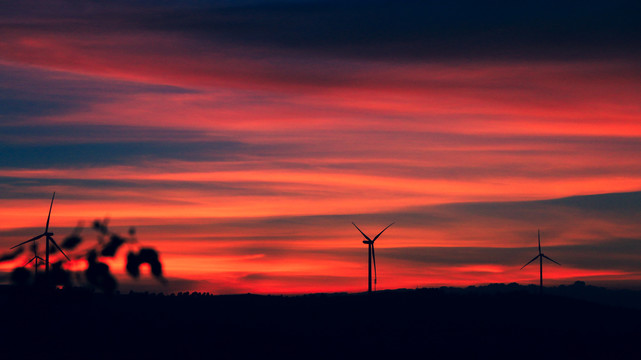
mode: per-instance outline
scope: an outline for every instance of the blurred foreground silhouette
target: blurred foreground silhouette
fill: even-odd
[[[97,233],[96,242],[88,241],[82,236],[83,226],[80,225],[60,243],[60,248],[69,254],[70,260],[80,264],[85,270],[77,271],[66,270],[64,266],[64,258],[56,255],[64,255],[56,246],[50,246],[49,251],[52,256],[50,263],[50,273],[49,286],[63,287],[84,286],[111,294],[117,289],[118,283],[105,259],[115,259],[122,248],[127,248],[126,263],[125,269],[127,274],[133,278],[139,278],[141,274],[141,265],[148,264],[152,275],[161,282],[166,283],[158,252],[154,248],[140,246],[135,237],[135,228],[131,227],[125,237],[109,229],[108,219],[94,221],[91,228]],[[13,285],[20,287],[40,287],[45,286],[45,274],[38,271],[38,266],[45,266],[44,260],[37,255],[37,243],[33,241],[32,252],[25,255],[32,258],[24,266],[16,267],[12,272],[10,278]],[[23,255],[24,248],[20,247],[0,256],[0,261],[11,261]],[[30,265],[34,267],[33,275],[26,267]]]

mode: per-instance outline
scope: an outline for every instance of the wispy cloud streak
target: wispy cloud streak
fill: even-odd
[[[531,244],[532,229],[544,228],[551,249],[568,264],[550,277],[560,281],[578,276],[605,281],[641,279],[630,253],[636,251],[638,191],[641,187],[641,167],[636,159],[641,146],[641,90],[639,5],[633,2],[583,2],[580,7],[550,2],[495,2],[490,5],[469,1],[437,2],[230,1],[198,2],[81,2],[33,0],[0,5],[0,208],[2,243],[19,238],[37,223],[42,198],[57,190],[56,226],[69,229],[80,219],[111,217],[119,224],[139,226],[140,236],[161,243],[169,273],[233,292],[355,291],[361,288],[362,250],[345,224],[355,219],[373,227],[397,219],[400,225],[380,247],[382,287],[484,283],[495,281],[530,281],[530,274],[511,271]],[[623,193],[598,197],[564,197],[607,193]],[[605,255],[592,262],[596,249]]]

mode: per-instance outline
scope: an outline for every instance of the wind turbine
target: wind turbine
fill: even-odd
[[[352,223],[357,229],[366,239],[362,242],[368,245],[368,292],[372,292],[372,260],[374,264],[374,284],[376,285],[377,280],[375,256],[374,243],[384,231],[395,223],[395,222],[392,223],[385,228],[377,235],[371,240],[353,221]]]
[[[37,279],[38,270],[38,266],[41,264],[37,261],[40,260],[41,262],[45,262],[46,261],[39,256],[38,257],[37,250],[37,242],[34,241],[33,244],[32,248],[34,253],[34,257],[27,262],[23,267],[25,267],[31,263],[31,262],[35,261],[34,268],[35,272],[35,276]]]
[[[540,261],[540,293],[542,296],[543,286],[543,270],[542,272],[543,264],[543,258],[544,258],[560,266],[562,265],[545,255],[541,252],[540,230],[539,228],[538,233],[538,248],[539,254],[527,263],[521,268],[521,270],[534,261],[538,258]]]
[[[58,245],[53,238],[54,233],[49,231],[49,225],[52,207],[54,201],[55,195],[54,191],[52,198],[48,215],[45,230],[42,234],[36,236],[15,246],[11,247],[11,249],[18,247],[30,242],[35,241],[43,237],[47,238],[46,239],[46,246],[45,267],[45,276],[48,282],[49,276],[49,266],[50,246],[49,242],[52,242],[59,251],[64,255],[67,260],[71,260],[68,257]]]

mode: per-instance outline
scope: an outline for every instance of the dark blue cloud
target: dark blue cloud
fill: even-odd
[[[170,128],[139,126],[79,124],[25,124],[23,125],[16,125],[0,126],[0,140],[6,144],[41,144],[53,145],[62,143],[125,142],[141,142],[147,140],[151,140],[167,142],[171,141],[184,142],[205,140],[202,132],[191,130]],[[222,140],[211,134],[206,140]]]
[[[418,262],[428,265],[454,265],[490,264],[514,266],[516,270],[537,254],[536,242],[530,247],[514,247],[510,248],[492,247],[411,247],[385,248],[384,252],[379,250],[381,259],[387,258]],[[595,242],[591,241],[585,244],[554,246],[544,246],[544,250],[547,255],[569,267],[575,268],[601,270],[605,269],[637,272],[641,270],[641,265],[635,255],[641,253],[641,238],[613,238]],[[354,257],[362,254],[355,252]]]
[[[246,1],[233,5],[228,1],[196,2],[169,1],[165,2],[120,2],[109,5],[71,2],[58,2],[47,11],[46,3],[34,9],[15,5],[15,9],[6,12],[5,19],[10,16],[30,20],[22,23],[33,29],[79,32],[102,33],[130,31],[149,31],[179,34],[190,40],[197,39],[202,43],[226,44],[231,47],[243,46],[256,47],[273,51],[284,50],[307,54],[357,58],[423,61],[497,59],[533,59],[638,58],[641,52],[637,44],[641,42],[641,4],[637,1],[501,1],[459,1]],[[48,17],[52,22],[38,21]],[[11,27],[22,26],[13,21]],[[199,51],[207,49],[200,43]]]
[[[462,215],[481,214],[486,217],[493,218],[528,220],[534,223],[538,222],[542,223],[559,217],[559,213],[567,212],[571,216],[576,216],[577,211],[588,217],[594,217],[598,218],[606,216],[612,219],[630,219],[641,215],[641,192],[627,192],[625,193],[615,193],[567,197],[558,199],[533,201],[511,202],[490,202],[441,205],[439,208],[458,213]]]
[[[227,141],[177,142],[149,141],[147,142],[118,142],[96,143],[56,144],[41,145],[35,144],[0,144],[0,167],[19,168],[42,168],[88,166],[136,164],[142,161],[169,160],[231,160],[247,151],[247,145],[239,142]]]
[[[34,117],[59,115],[89,109],[92,104],[112,101],[129,95],[140,94],[175,94],[194,93],[195,91],[172,86],[156,85],[114,80],[89,76],[76,75],[31,67],[9,65],[0,63],[0,124],[24,124]],[[9,128],[5,127],[0,130],[0,141],[13,131]],[[40,132],[35,126],[29,131]],[[61,128],[70,128],[61,124]],[[54,128],[49,126],[48,131]]]
[[[195,93],[196,91],[168,85],[159,85],[117,80],[101,77],[74,74],[67,72],[60,72],[53,70],[14,64],[8,64],[0,62],[0,96],[5,97],[11,96],[15,98],[39,96],[46,99],[63,100],[69,98],[83,100],[94,97],[111,98],[118,96],[142,93],[167,94],[176,94]]]
[[[4,94],[0,90],[0,119],[6,116],[10,116],[14,118],[18,116],[34,116],[49,115],[62,112],[71,108],[57,101],[23,99],[11,98],[10,95]]]
[[[424,60],[496,58],[533,58],[537,59],[616,56],[621,58],[640,53],[635,44],[641,40],[641,26],[638,20],[641,14],[641,6],[638,2],[626,1],[605,2],[599,1],[569,2],[547,1],[495,1],[489,2],[467,1],[376,1],[368,2],[342,1],[299,4],[264,4],[230,9],[180,13],[176,16],[169,15],[149,24],[160,30],[176,30],[197,33],[236,43],[279,47],[355,57]]]
[[[67,200],[88,200],[103,201],[108,192],[110,201],[142,201],[146,203],[179,204],[185,205],[197,203],[199,199],[184,198],[180,199],[173,199],[159,198],[153,193],[158,192],[174,191],[191,192],[196,191],[202,196],[216,197],[245,196],[296,196],[301,194],[294,189],[284,190],[279,187],[274,187],[272,183],[257,181],[241,181],[233,182],[211,181],[126,180],[64,179],[5,177],[0,176],[0,199],[43,199],[51,195],[49,189],[70,188],[75,190],[62,195]],[[120,193],[125,195],[116,195]]]

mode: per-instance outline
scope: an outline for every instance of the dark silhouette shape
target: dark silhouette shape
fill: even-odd
[[[78,246],[81,243],[82,239],[81,237],[75,234],[71,234],[73,235],[70,235],[64,239],[61,245],[61,247],[65,249],[72,250]]]
[[[12,260],[19,256],[24,250],[23,248],[19,248],[11,252],[6,253],[0,256],[0,262],[3,262]]]
[[[62,249],[72,250],[76,248],[82,241],[82,236],[81,238],[80,233],[82,230],[82,223],[79,223],[74,232],[66,237],[61,244]]]
[[[71,286],[71,273],[68,271],[63,269],[62,265],[63,265],[62,261],[59,261],[52,264],[51,269],[51,280],[53,285],[60,285],[64,287]]]
[[[145,263],[150,265],[152,275],[164,283],[165,280],[162,274],[162,265],[159,259],[157,251],[153,249],[149,248],[141,248],[138,254],[132,251],[128,252],[126,269],[129,274],[134,278],[138,278],[140,274],[140,266]]]
[[[136,237],[136,230],[133,226],[128,229],[127,234],[123,236],[110,230],[108,226],[108,219],[94,221],[91,226],[98,233],[97,242],[92,245],[86,244],[80,234],[83,228],[81,223],[74,229],[73,233],[66,237],[59,247],[53,238],[53,232],[49,232],[49,227],[53,203],[55,198],[54,192],[51,202],[44,233],[34,237],[11,248],[16,249],[0,256],[0,261],[7,261],[15,259],[24,252],[24,244],[31,243],[33,248],[34,256],[22,266],[11,275],[12,283],[16,285],[44,285],[48,288],[59,285],[66,289],[72,289],[75,283],[89,285],[92,290],[99,290],[105,293],[114,293],[118,286],[116,278],[111,274],[109,266],[100,259],[107,257],[112,258],[116,257],[119,249],[126,245],[129,250],[126,267],[127,274],[136,279],[140,276],[140,265],[149,264],[152,276],[165,285],[168,281],[163,277],[163,270],[159,255],[155,249],[147,247],[139,247]],[[63,261],[49,262],[51,252],[60,252],[67,260],[71,259],[64,253],[63,248],[75,259],[87,259],[87,268],[82,271],[70,271],[63,268]],[[37,249],[37,240],[43,237],[53,244],[47,246],[47,256],[43,260],[39,255]],[[28,266],[35,261],[35,281],[31,281],[31,272],[24,268]],[[43,277],[38,275],[38,266],[46,265],[47,270]]]
[[[71,260],[69,258],[55,241],[53,238],[54,233],[49,231],[49,226],[52,208],[55,196],[55,191],[52,197],[49,211],[46,224],[45,230],[43,233],[10,248],[13,249],[18,247],[30,242],[35,241],[43,237],[47,238],[46,239],[46,244],[45,267],[45,277],[49,283],[49,273],[50,263],[49,259],[50,255],[50,242],[62,253],[67,260]]]
[[[126,242],[126,240],[118,235],[114,234],[112,234],[109,241],[103,248],[101,252],[102,257],[103,256],[110,257],[114,257],[116,253],[120,246]]]
[[[99,289],[106,293],[113,293],[117,286],[117,281],[110,272],[109,267],[107,264],[97,261],[97,256],[94,250],[90,254],[88,257],[88,267],[85,271],[85,275],[89,283]]]
[[[374,285],[376,286],[377,281],[376,266],[375,256],[374,243],[378,238],[384,231],[395,223],[395,221],[383,229],[379,234],[374,237],[374,239],[370,239],[353,221],[352,223],[357,229],[366,239],[362,242],[368,245],[368,292],[372,292],[372,261],[374,265]]]
[[[31,276],[31,275],[30,271],[23,267],[17,267],[12,271],[10,276],[11,282],[17,286],[21,287],[25,286],[29,283]]]
[[[104,219],[102,222],[99,220],[94,220],[93,225],[92,225],[94,229],[104,235],[108,234],[109,233],[108,226],[108,219]]]
[[[423,359],[543,359],[628,359],[638,352],[638,340],[641,335],[641,313],[638,309],[640,292],[633,292],[637,308],[614,307],[587,301],[583,295],[573,298],[560,295],[561,287],[551,287],[544,298],[538,297],[538,286],[504,285],[484,287],[384,290],[371,297],[368,293],[347,294],[308,294],[300,296],[236,295],[213,296],[184,290],[167,296],[145,292],[113,293],[108,295],[85,288],[67,288],[55,291],[49,306],[42,306],[40,292],[28,288],[0,287],[1,350],[3,359],[48,359],[53,351],[64,348],[64,359],[201,359],[205,357],[244,359]],[[49,330],[45,336],[24,336],[44,323]],[[623,295],[619,291],[603,289],[609,299]],[[522,321],[529,318],[554,319],[554,327],[543,321]]]
[[[140,268],[139,270],[140,264],[141,264],[137,254],[132,251],[130,251],[127,256],[126,270],[130,276],[134,278],[138,278],[140,275]]]
[[[85,272],[85,277],[90,284],[106,293],[112,293],[117,287],[118,283],[111,273],[108,265],[100,261],[100,257],[115,257],[119,249],[125,245],[130,248],[126,260],[126,272],[132,277],[136,279],[140,277],[140,266],[145,263],[149,265],[153,276],[162,283],[168,282],[163,276],[162,265],[160,261],[158,252],[154,249],[145,247],[140,248],[138,252],[132,250],[130,245],[137,243],[135,236],[136,232],[134,226],[128,229],[128,236],[122,236],[110,230],[108,226],[108,219],[104,220],[95,220],[92,225],[93,229],[98,232],[98,244],[88,251],[85,256],[88,263],[88,267]],[[108,240],[104,239],[108,236]]]
[[[539,291],[541,295],[543,291],[543,270],[542,272],[543,264],[543,258],[544,258],[555,263],[560,266],[561,266],[561,264],[548,257],[541,252],[540,230],[539,228],[538,233],[538,248],[539,254],[536,256],[522,267],[521,270],[534,261],[538,258],[540,261],[540,289]]]

